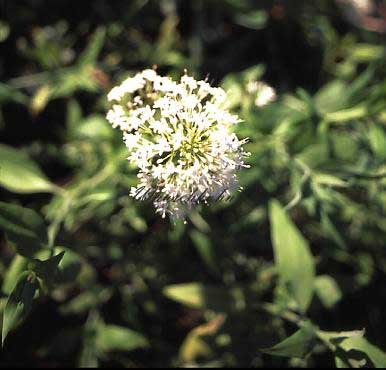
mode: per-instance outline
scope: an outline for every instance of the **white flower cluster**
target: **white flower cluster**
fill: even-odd
[[[164,217],[168,214],[173,218],[185,218],[186,212],[198,203],[230,197],[232,191],[240,189],[236,175],[237,170],[245,166],[244,159],[247,155],[242,146],[247,140],[239,140],[235,134],[231,132],[231,127],[239,123],[239,118],[229,113],[225,107],[226,93],[220,88],[214,88],[204,81],[198,81],[185,74],[178,83],[167,77],[160,76],[153,70],[145,70],[112,89],[108,96],[112,106],[106,117],[113,126],[123,131],[124,139],[130,153],[129,160],[139,168],[139,185],[131,189],[130,194],[138,200],[152,199],[157,212]]]
[[[254,102],[257,107],[262,107],[276,100],[276,91],[270,86],[264,82],[260,81],[251,81],[247,84],[246,88],[247,92],[256,96],[255,100]]]

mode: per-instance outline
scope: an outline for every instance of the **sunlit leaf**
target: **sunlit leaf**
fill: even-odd
[[[352,337],[343,340],[338,346],[345,351],[344,362],[351,364],[353,360],[356,361],[361,361],[364,367],[386,368],[386,353],[381,350],[362,337]],[[336,356],[340,357],[339,354]]]
[[[316,278],[315,283],[315,288],[316,294],[324,306],[328,308],[332,308],[337,302],[339,302],[342,297],[342,293],[339,287],[333,278],[329,276],[325,275],[321,275]]]
[[[30,108],[33,114],[37,115],[38,114],[42,112],[46,107],[50,100],[53,95],[53,90],[51,86],[47,85],[44,85],[38,89],[32,98],[30,104]]]
[[[235,16],[235,22],[240,25],[249,28],[257,30],[264,28],[267,22],[268,17],[266,12],[262,10],[257,10],[244,14],[240,13]]]
[[[96,346],[99,352],[121,351],[126,352],[141,348],[145,348],[149,346],[148,340],[141,334],[127,328],[113,325],[109,325],[99,324],[97,331]]]
[[[21,151],[3,144],[0,144],[0,185],[11,191],[18,193],[29,193],[50,192],[54,191],[54,186],[47,178],[38,167],[25,153]]]
[[[299,330],[295,333],[278,344],[270,348],[260,350],[265,353],[277,356],[288,357],[303,358],[311,352],[316,343],[317,337],[315,333],[315,327],[309,322],[305,322]]]
[[[314,100],[315,106],[319,113],[323,114],[335,112],[342,109],[346,107],[347,101],[347,96],[346,91],[347,87],[346,84],[340,81],[336,80],[326,85],[314,96]]]
[[[359,106],[334,112],[325,114],[324,119],[329,122],[332,122],[341,123],[358,119],[366,117],[368,115],[368,111],[366,107],[367,106],[361,105]]]
[[[275,200],[270,202],[271,235],[274,249],[275,261],[280,281],[283,286],[288,286],[288,293],[293,296],[298,305],[300,310],[306,311],[310,304],[314,293],[314,286],[315,272],[314,261],[308,243],[300,233],[280,204]]]
[[[20,322],[26,318],[31,310],[34,297],[39,287],[39,286],[34,276],[29,272],[24,272],[19,278],[18,282],[8,299],[4,311],[3,318],[2,341],[3,345],[6,338],[10,331],[14,329]]]
[[[20,255],[15,255],[15,256],[12,261],[5,274],[2,286],[2,292],[8,295],[10,295],[14,288],[18,280],[18,278],[27,267],[28,261],[26,258]]]
[[[166,286],[163,291],[164,295],[173,300],[190,307],[195,308],[207,308],[219,312],[235,311],[244,308],[245,304],[245,300],[244,293],[238,289],[228,289],[224,287],[209,286],[205,286],[199,283],[190,283],[186,284],[181,284]]]

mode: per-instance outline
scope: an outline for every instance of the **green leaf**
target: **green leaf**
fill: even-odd
[[[79,360],[79,368],[97,368],[99,363],[98,362],[98,356],[96,346],[97,330],[99,323],[99,314],[94,310],[90,312],[90,313],[86,323],[84,327],[82,348]]]
[[[209,286],[205,286],[199,283],[189,283],[183,284],[170,285],[164,288],[163,294],[170,299],[192,308],[204,309],[204,308],[219,312],[236,311],[245,308],[245,297],[244,292],[240,289],[235,288],[233,289],[228,289],[223,287]]]
[[[344,331],[342,332],[329,332],[321,330],[317,330],[317,335],[328,347],[334,351],[336,350],[336,348],[337,344],[338,344],[345,339],[350,338],[357,338],[355,337],[361,338],[365,335],[365,330]]]
[[[27,257],[32,257],[39,249],[47,244],[47,234],[44,220],[34,211],[30,209],[11,204],[0,202],[0,226],[6,233],[9,240],[14,244],[17,251],[20,254]]]
[[[49,181],[39,168],[24,152],[2,144],[0,144],[0,185],[13,192],[20,193],[28,193],[51,192],[55,191],[55,186]]]
[[[3,83],[0,83],[0,103],[3,104],[7,102],[15,102],[21,104],[26,104],[28,101],[28,97],[22,93],[18,90],[11,87]]]
[[[15,255],[15,256],[12,261],[5,274],[2,286],[2,292],[8,295],[10,295],[14,288],[17,282],[18,278],[21,274],[27,267],[28,263],[27,259],[20,255]]]
[[[95,64],[105,41],[106,31],[104,27],[99,27],[95,32],[92,37],[87,47],[81,55],[79,59],[78,64],[79,65]]]
[[[327,275],[323,275],[317,277],[315,281],[315,286],[316,294],[324,306],[328,308],[332,308],[337,302],[339,302],[342,297],[342,293],[339,287],[333,278]]]
[[[359,105],[357,106],[352,108],[340,110],[335,112],[327,113],[325,114],[324,119],[329,122],[341,123],[358,119],[365,117],[368,115],[368,111],[366,106],[364,105]]]
[[[316,183],[333,187],[348,187],[348,186],[347,182],[335,176],[326,173],[316,172],[312,174],[312,178]]]
[[[211,269],[216,272],[219,271],[216,254],[215,248],[210,239],[204,234],[194,229],[190,234],[191,239],[199,254],[202,259],[207,265]]]
[[[111,289],[107,288],[103,289],[100,285],[96,285],[81,293],[75,297],[67,303],[61,306],[60,312],[66,315],[71,314],[82,314],[92,309],[100,306],[108,301],[111,297],[113,293]]]
[[[270,204],[271,235],[274,249],[275,261],[280,282],[284,286],[288,287],[288,293],[294,298],[298,305],[300,310],[304,312],[308,309],[312,299],[314,291],[315,271],[314,261],[308,243],[300,233],[277,200],[273,200]]]
[[[314,97],[314,103],[317,110],[320,114],[323,114],[335,112],[344,108],[347,102],[347,93],[346,95],[347,88],[346,84],[338,80],[336,80],[324,86]]]
[[[238,24],[247,28],[256,29],[254,30],[259,30],[265,27],[268,19],[267,13],[265,11],[261,10],[257,10],[244,14],[240,13],[235,16],[235,22]]]
[[[305,322],[299,330],[295,333],[278,344],[270,348],[262,349],[261,352],[269,354],[276,356],[296,358],[303,358],[312,351],[317,339],[315,328],[310,322]]]
[[[82,285],[82,283],[87,284],[89,278],[88,273],[88,269],[89,267],[84,259],[74,251],[67,248],[61,248],[61,251],[65,253],[59,264],[60,271],[59,276],[59,280],[61,284],[78,284]]]
[[[363,337],[357,337],[359,336],[345,339],[338,346],[345,351],[349,364],[351,359],[357,361],[362,360],[366,360],[366,362],[369,358],[372,364],[366,363],[366,367],[374,366],[377,368],[386,368],[386,353],[381,350],[369,342]],[[359,354],[362,357],[358,357]]]
[[[57,275],[59,271],[58,266],[62,260],[65,254],[64,251],[52,257],[47,260],[43,261],[36,259],[35,258],[31,264],[31,269],[42,279],[46,282],[54,282]]]
[[[102,323],[98,326],[97,333],[96,346],[99,352],[104,352],[119,351],[126,352],[141,348],[145,348],[149,346],[148,340],[141,334],[129,329],[123,327],[112,325],[105,325]]]
[[[386,135],[384,129],[380,126],[374,124],[369,127],[368,131],[368,135],[371,148],[373,152],[379,159],[384,160],[386,157]]]
[[[24,272],[20,277],[14,289],[8,299],[4,310],[2,336],[2,342],[3,346],[6,338],[10,331],[14,329],[20,322],[26,318],[31,310],[34,297],[39,288],[39,285],[31,272]]]
[[[108,140],[113,137],[114,133],[107,124],[106,120],[103,116],[94,114],[88,117],[87,118],[77,122],[77,124],[74,128],[73,136],[79,139],[100,140]]]
[[[385,54],[385,50],[384,46],[379,45],[365,44],[357,44],[352,48],[351,53],[351,58],[357,62],[360,63],[366,63],[379,59],[384,58]]]
[[[320,215],[321,221],[321,225],[326,236],[331,238],[340,248],[344,249],[348,248],[345,241],[331,220],[327,212],[323,209],[322,208]]]

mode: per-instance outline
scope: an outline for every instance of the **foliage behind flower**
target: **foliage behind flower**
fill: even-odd
[[[232,191],[239,189],[236,173],[239,168],[246,167],[244,159],[247,155],[242,146],[247,140],[239,140],[230,128],[240,122],[238,116],[230,114],[226,107],[226,94],[223,89],[211,87],[206,81],[198,81],[184,74],[179,83],[167,77],[161,77],[153,70],[145,70],[112,89],[107,98],[113,104],[106,118],[114,127],[123,130],[124,140],[130,152],[129,160],[139,168],[139,185],[131,189],[130,194],[137,199],[143,200],[151,198],[158,213],[165,217],[167,213],[173,218],[184,218],[186,211],[201,202],[229,197]]]

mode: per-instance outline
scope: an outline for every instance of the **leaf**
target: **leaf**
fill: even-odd
[[[99,322],[99,316],[97,312],[93,310],[90,313],[86,323],[84,327],[82,348],[79,361],[79,368],[98,368],[98,356],[96,347],[97,329]]]
[[[342,297],[342,293],[339,287],[333,278],[326,275],[322,275],[317,277],[315,281],[315,288],[316,294],[324,306],[328,308],[332,308],[337,302],[339,302]]]
[[[38,284],[31,272],[24,272],[20,277],[17,284],[9,297],[4,310],[2,336],[2,343],[4,346],[4,342],[10,331],[14,329],[20,322],[26,318],[31,310],[33,301],[35,294],[39,288]]]
[[[347,182],[335,176],[325,173],[317,172],[319,173],[314,173],[312,176],[313,181],[314,181],[319,184],[325,185],[333,187],[348,187],[348,186]]]
[[[36,92],[32,98],[30,104],[30,109],[32,113],[32,114],[37,115],[43,111],[46,107],[50,100],[53,96],[53,90],[51,86],[47,84],[40,87]]]
[[[77,122],[76,126],[74,127],[73,136],[79,139],[98,140],[110,140],[113,136],[113,131],[109,127],[104,117],[95,114],[88,117],[87,118]]]
[[[112,294],[112,289],[104,288],[98,285],[97,285],[81,293],[64,305],[61,305],[60,312],[66,315],[71,314],[81,314],[91,310],[92,309],[100,306],[105,303],[111,298]]]
[[[26,104],[28,101],[28,97],[22,93],[18,90],[11,87],[3,83],[0,83],[0,103],[3,104],[7,102],[15,102],[21,104]]]
[[[314,103],[317,110],[320,114],[323,114],[335,112],[344,108],[347,102],[347,93],[346,95],[347,88],[346,84],[338,80],[336,80],[324,86],[314,97]]]
[[[16,205],[0,202],[0,226],[6,233],[9,240],[14,243],[17,251],[20,254],[27,257],[32,257],[39,249],[47,244],[47,235],[44,220],[36,212],[31,209],[21,207]]]
[[[304,312],[308,309],[312,299],[314,291],[315,271],[314,261],[308,243],[300,233],[286,213],[278,201],[274,200],[270,203],[271,236],[274,249],[275,261],[281,284],[289,288],[288,293],[294,298],[298,305],[300,310]]]
[[[347,109],[340,110],[335,112],[327,113],[325,114],[324,119],[329,122],[341,123],[358,119],[365,117],[368,115],[368,111],[366,106],[362,105],[360,105],[355,107]]]
[[[5,274],[2,286],[2,292],[8,295],[10,295],[14,288],[17,282],[18,278],[21,274],[27,267],[28,261],[27,259],[20,255],[15,255],[15,256],[12,261]]]
[[[385,132],[383,128],[377,125],[374,124],[369,127],[368,134],[370,145],[373,152],[379,159],[384,160],[386,157],[386,136]]]
[[[71,133],[76,131],[79,123],[82,119],[83,115],[82,114],[82,109],[80,105],[77,100],[73,99],[72,99],[68,102],[67,111],[66,124],[68,132]]]
[[[112,325],[106,325],[102,323],[98,326],[97,333],[96,346],[98,351],[102,352],[121,351],[126,352],[141,348],[145,348],[149,346],[148,340],[141,334],[129,329],[123,327]]]
[[[345,241],[331,220],[327,212],[323,209],[322,209],[320,213],[320,219],[323,230],[327,237],[330,237],[339,247],[343,249],[347,249],[347,246]]]
[[[351,331],[335,332],[329,332],[321,330],[318,330],[316,334],[329,348],[335,351],[336,349],[336,345],[340,343],[344,339],[357,337],[360,338],[364,336],[365,332],[365,330],[355,330]]]
[[[95,64],[105,41],[106,31],[104,27],[99,27],[95,32],[92,37],[87,47],[81,55],[78,61],[78,66],[90,64]]]
[[[31,264],[31,269],[42,279],[46,282],[54,282],[57,275],[59,271],[58,267],[64,256],[65,252],[64,251],[44,261],[39,260],[35,258]]]
[[[194,245],[203,261],[206,263],[209,268],[216,272],[220,271],[219,270],[216,253],[214,246],[209,238],[204,234],[194,229],[190,234],[192,240]]]
[[[170,285],[164,288],[163,294],[170,299],[185,305],[189,307],[202,309],[205,308],[219,312],[236,311],[245,308],[245,297],[243,291],[239,289],[228,289],[223,287],[209,286],[205,286],[199,283],[188,283],[184,284]]]
[[[386,368],[386,353],[381,350],[366,340],[364,337],[357,336],[345,339],[338,346],[343,349],[347,354],[348,360],[353,359],[358,361],[358,357],[353,355],[359,355],[355,352],[360,352],[365,360],[367,358],[362,355],[364,354],[371,360],[372,364],[366,363],[367,367],[374,365],[376,368]]]
[[[315,333],[316,328],[309,322],[305,322],[299,330],[295,333],[278,344],[270,348],[262,349],[261,352],[277,356],[286,357],[304,358],[308,354],[312,351],[317,339],[316,332]]]
[[[54,192],[55,187],[46,177],[35,163],[24,153],[20,150],[15,149],[4,144],[0,144],[0,185],[13,192],[20,193]]]
[[[261,10],[257,10],[244,14],[240,13],[235,16],[235,22],[238,24],[247,28],[250,28],[255,30],[259,30],[265,27],[268,19],[267,13],[265,11]]]
[[[179,355],[181,361],[185,363],[191,363],[199,357],[205,357],[209,356],[212,352],[210,348],[203,338],[206,336],[211,336],[215,335],[224,323],[226,318],[225,315],[222,314],[215,317],[214,319],[207,323],[199,326],[193,329],[187,336],[182,344],[180,348]]]
[[[385,55],[385,50],[384,46],[368,44],[357,44],[352,48],[351,52],[351,56],[350,57],[354,60],[359,63],[367,63],[372,61],[375,60],[383,58]]]

